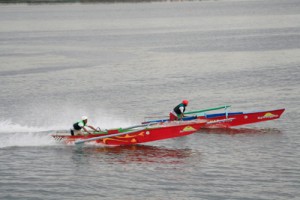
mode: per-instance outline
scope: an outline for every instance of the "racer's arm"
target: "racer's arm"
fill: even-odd
[[[93,134],[89,131],[84,127],[83,126],[84,131],[88,133],[89,134]]]
[[[179,107],[180,112],[181,110],[180,119],[181,119],[186,116],[184,114],[183,112],[184,108],[183,107]]]
[[[98,130],[92,126],[91,125],[87,125],[87,126],[95,131],[100,131]]]

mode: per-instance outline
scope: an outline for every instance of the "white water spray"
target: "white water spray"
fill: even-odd
[[[7,120],[0,120],[0,134],[3,133],[7,133],[24,132],[34,132],[45,131],[46,129],[41,127],[37,127],[23,126],[19,124],[14,123],[10,120],[9,119]]]
[[[1,134],[0,138],[0,148],[12,147],[39,146],[49,146],[58,145],[58,144],[49,134],[31,133],[11,133],[9,134]]]
[[[47,128],[39,127],[23,126],[19,124],[14,123],[10,120],[0,120],[0,148],[10,147],[17,146],[44,146],[55,145],[57,144],[54,139],[50,136],[50,132],[46,132],[44,131],[48,129]]]

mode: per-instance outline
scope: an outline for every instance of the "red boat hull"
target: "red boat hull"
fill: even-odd
[[[114,136],[101,139],[93,141],[93,143],[97,143],[107,145],[112,145],[116,146],[125,145],[132,145],[149,142],[166,139],[185,136],[193,133],[197,131],[205,125],[206,121],[200,120],[196,120],[192,121],[188,121],[184,122],[180,121],[173,122],[163,123],[140,130],[119,136]],[[76,136],[66,135],[51,135],[57,140],[61,140],[67,144],[72,144],[78,140],[83,140],[95,137],[110,135],[109,133],[107,134],[96,134],[83,136],[83,135]]]
[[[202,128],[227,128],[248,124],[262,122],[272,120],[280,118],[280,117],[285,110],[286,109],[280,109],[276,110],[266,111],[249,113],[233,114],[226,117],[225,115],[223,116],[217,117],[207,118],[203,116],[198,117],[198,119],[203,119],[207,120],[207,121],[206,125]]]

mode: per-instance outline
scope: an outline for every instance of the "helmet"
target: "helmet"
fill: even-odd
[[[82,116],[81,120],[82,119],[83,120],[87,120],[89,118],[86,116]]]
[[[188,100],[184,100],[181,102],[185,105],[188,105],[189,101],[188,103]]]

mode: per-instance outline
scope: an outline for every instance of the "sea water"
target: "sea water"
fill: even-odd
[[[300,2],[296,0],[225,0],[217,1],[115,3],[18,4],[0,4],[0,199],[194,199],[299,199],[300,193],[299,113],[300,83]],[[286,108],[281,119],[224,130],[202,130],[186,137],[153,142],[144,145],[124,147],[85,146],[81,148],[58,143],[50,137],[54,130],[66,130],[83,115],[87,115],[91,125],[102,128],[111,128],[135,125],[145,120],[166,117],[171,109],[184,99],[188,99],[190,103],[186,110],[195,110],[224,105],[232,105],[230,111],[257,111]]]

